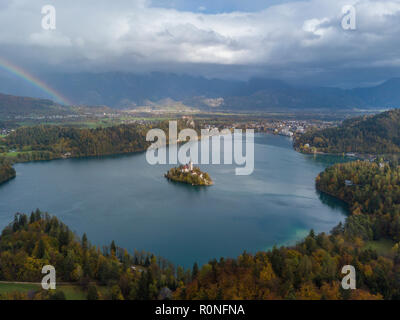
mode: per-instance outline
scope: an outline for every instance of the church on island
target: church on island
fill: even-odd
[[[182,171],[187,173],[189,172],[193,172],[193,163],[190,159],[189,163],[183,166]]]
[[[203,173],[199,172],[199,174],[195,169],[194,171],[193,162],[190,160],[188,164],[187,164],[180,168],[183,173],[189,173],[194,176],[198,176],[197,175],[202,179],[203,179]]]
[[[164,176],[169,180],[185,183],[193,185],[212,185],[213,183],[211,179],[207,173],[201,171],[198,167],[194,167],[191,159],[188,164],[179,166],[180,167],[170,169]]]

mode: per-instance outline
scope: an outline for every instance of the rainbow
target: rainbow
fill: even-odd
[[[41,80],[19,67],[4,59],[4,58],[0,57],[0,68],[1,68],[13,74],[30,83],[36,87],[40,89],[52,97],[57,102],[61,103],[65,105],[70,105],[72,104],[68,99],[51,87]]]

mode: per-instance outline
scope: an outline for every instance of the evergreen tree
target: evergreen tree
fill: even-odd
[[[199,268],[197,262],[195,262],[192,269],[192,277],[194,280],[197,276],[199,271]]]
[[[89,286],[87,295],[87,299],[90,300],[99,300],[99,294],[96,286],[94,285],[90,285],[92,286]]]
[[[84,233],[82,237],[82,248],[85,250],[89,249],[88,248],[88,242],[86,233]]]
[[[45,255],[46,251],[45,253],[45,244],[43,240],[44,239],[40,239],[38,243],[38,245],[36,257],[40,259],[43,259]]]
[[[112,240],[110,248],[111,252],[111,255],[114,256],[116,255],[116,252],[117,248],[115,243],[114,240]]]

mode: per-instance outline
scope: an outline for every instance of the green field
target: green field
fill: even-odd
[[[72,285],[59,285],[56,290],[57,291],[58,290],[63,291],[65,295],[67,300],[86,300],[86,292],[81,289],[81,287]]]
[[[32,151],[14,151],[16,152],[12,152],[0,153],[0,157],[3,157],[14,158],[18,156],[18,154],[29,153]]]
[[[27,127],[41,125],[69,126],[73,127],[94,129],[102,127],[102,128],[107,127],[116,126],[121,124],[125,121],[136,120],[147,120],[147,118],[131,117],[124,117],[122,118],[104,118],[96,120],[71,121],[42,121],[44,122],[30,121],[18,122],[18,126],[23,127]],[[148,118],[149,121],[158,121],[157,118]]]
[[[23,292],[36,291],[40,289],[41,288],[40,285],[36,284],[29,284],[9,283],[0,283],[0,294],[2,294],[12,292]]]
[[[0,294],[15,292],[27,293],[33,291],[43,290],[39,284],[21,283],[0,283]],[[86,292],[82,290],[79,286],[71,285],[58,285],[55,291],[63,291],[65,295],[67,300],[86,300]]]
[[[0,153],[0,156],[9,157],[16,157],[18,153],[19,152],[8,152],[6,153]]]

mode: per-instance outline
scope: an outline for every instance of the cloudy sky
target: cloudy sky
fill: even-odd
[[[210,77],[237,78],[243,79],[255,76],[284,79],[289,81],[314,84],[352,86],[373,84],[391,77],[400,76],[400,0],[310,0],[306,1],[264,0],[115,0],[0,0],[0,56],[32,72],[127,71],[137,72],[162,71],[203,75]],[[52,4],[56,10],[56,30],[43,30],[41,8],[47,4]],[[342,25],[342,8],[347,5],[354,5],[356,16],[356,30],[343,30]]]

